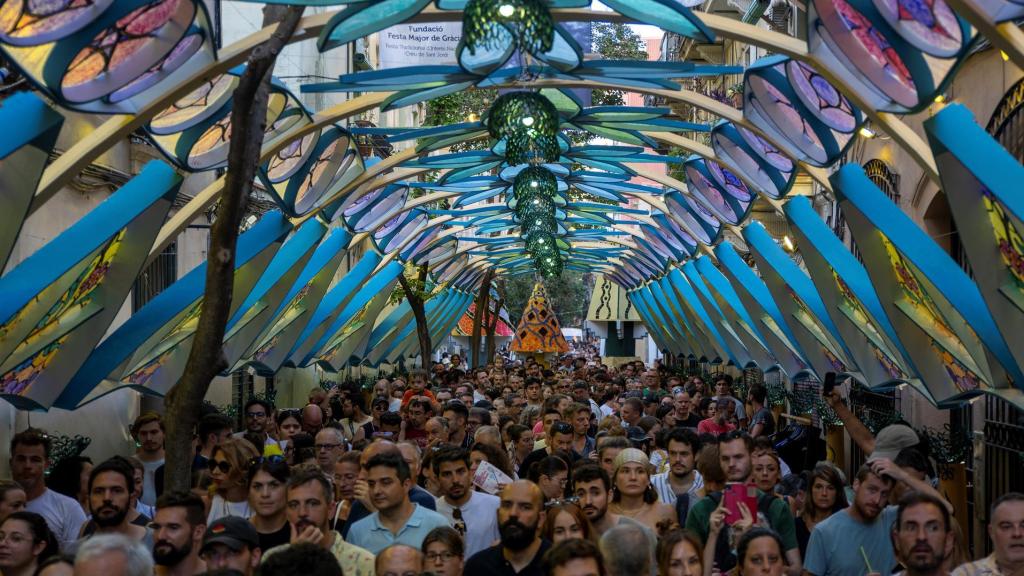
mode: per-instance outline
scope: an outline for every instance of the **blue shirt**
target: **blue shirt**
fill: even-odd
[[[341,526],[336,525],[334,529],[340,532],[346,539],[352,525],[368,516],[372,513],[358,500],[354,500],[347,519]],[[419,486],[414,485],[409,492],[410,500],[430,510],[436,510],[436,501],[434,496]]]
[[[887,506],[872,523],[866,524],[854,519],[847,510],[839,511],[817,525],[811,533],[804,562],[803,569],[815,576],[863,576],[869,572],[864,559],[864,553],[870,562],[871,570],[886,576],[891,574],[896,562],[889,533],[897,515],[897,506]]]
[[[448,521],[440,514],[415,504],[414,511],[401,529],[395,534],[380,523],[379,512],[376,512],[352,525],[347,539],[349,543],[363,548],[376,555],[392,544],[404,544],[420,550],[423,541],[428,533],[436,527],[449,526]]]

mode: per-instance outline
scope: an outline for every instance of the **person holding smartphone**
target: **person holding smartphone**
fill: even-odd
[[[787,573],[791,576],[800,576],[802,567],[792,512],[784,500],[757,490],[751,481],[753,439],[744,431],[733,431],[719,437],[719,463],[726,475],[727,485],[722,492],[713,492],[690,506],[686,519],[686,529],[692,531],[708,543],[711,562],[722,572],[732,569],[737,562],[734,550],[737,534],[760,522],[776,531],[784,543],[787,562]],[[717,525],[717,532],[712,533]]]

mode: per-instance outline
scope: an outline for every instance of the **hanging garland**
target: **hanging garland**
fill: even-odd
[[[929,455],[936,461],[941,477],[949,479],[952,475],[953,465],[961,464],[970,459],[973,452],[972,440],[969,434],[953,434],[949,424],[945,424],[942,430],[925,427],[916,431],[926,442],[929,449]]]
[[[49,467],[46,471],[47,475],[52,470],[63,460],[81,455],[91,443],[91,438],[79,435],[69,436],[54,434],[48,434],[51,441],[51,447],[49,459]]]

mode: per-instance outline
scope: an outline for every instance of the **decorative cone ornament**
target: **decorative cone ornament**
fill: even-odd
[[[543,284],[538,281],[535,286],[523,314],[510,347],[513,352],[533,354],[564,353],[569,351],[569,346],[562,334],[560,324],[554,312],[550,307]]]

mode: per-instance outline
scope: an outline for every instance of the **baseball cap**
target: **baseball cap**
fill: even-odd
[[[241,550],[244,546],[253,549],[259,548],[259,541],[256,529],[247,519],[235,516],[225,516],[215,521],[208,526],[203,538],[200,554],[214,544],[222,544],[235,551]]]
[[[920,443],[920,439],[917,434],[911,427],[901,424],[891,424],[878,432],[875,441],[875,449],[868,458],[868,461],[881,458],[890,459],[895,459],[898,454],[904,449],[916,446]]]

